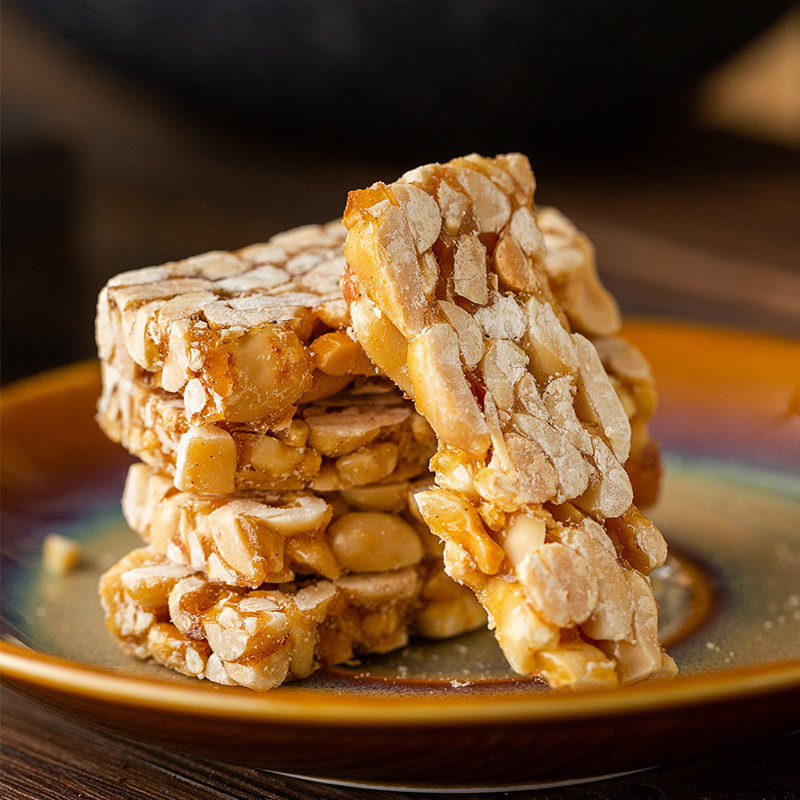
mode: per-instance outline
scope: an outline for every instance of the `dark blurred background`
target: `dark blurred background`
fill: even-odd
[[[92,323],[95,294],[112,274],[209,250],[240,248],[294,225],[326,221],[341,214],[348,190],[395,177],[417,164],[477,151],[489,155],[513,149],[528,153],[538,178],[538,201],[558,205],[594,238],[604,278],[628,313],[667,314],[800,336],[800,7],[786,0],[653,0],[557,0],[534,2],[373,2],[314,0],[138,0],[118,4],[97,0],[18,0],[2,4],[2,380],[6,381],[94,354]],[[760,288],[757,299],[741,288],[749,281]]]

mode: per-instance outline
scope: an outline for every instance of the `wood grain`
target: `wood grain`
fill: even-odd
[[[425,792],[412,794],[318,784],[251,769],[195,759],[108,736],[6,690],[2,694],[2,769],[0,773],[0,796],[13,800],[108,800],[115,797],[136,800],[217,800],[224,797],[239,800],[399,800],[403,798],[432,798],[438,795]],[[638,800],[673,798],[684,800],[725,800],[757,798],[792,800],[800,789],[800,734],[773,741],[764,742],[696,761],[581,786],[479,795],[488,799],[508,796],[525,800]]]

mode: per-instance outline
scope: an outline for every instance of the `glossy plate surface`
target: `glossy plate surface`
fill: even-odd
[[[0,663],[4,683],[56,709],[114,733],[190,753],[310,777],[353,784],[470,791],[575,782],[655,766],[760,736],[787,733],[800,728],[800,343],[747,334],[641,320],[624,331],[648,356],[656,373],[661,400],[653,428],[663,447],[667,471],[661,500],[651,513],[670,543],[674,555],[654,580],[662,611],[662,633],[682,672],[677,679],[588,694],[549,692],[537,681],[514,678],[489,633],[482,632],[441,643],[414,642],[398,653],[333,670],[264,694],[188,679],[157,666],[122,656],[105,629],[95,591],[99,574],[139,542],[123,523],[118,504],[129,456],[103,438],[92,419],[100,380],[96,364],[85,364],[42,375],[2,391],[2,637]],[[51,531],[79,539],[85,556],[80,568],[62,578],[49,577],[41,570],[41,541]]]

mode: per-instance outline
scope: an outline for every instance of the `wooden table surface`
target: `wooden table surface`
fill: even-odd
[[[61,49],[21,24],[4,46],[11,64],[4,64],[4,94],[24,124],[3,146],[4,214],[19,209],[14,227],[4,228],[3,380],[92,354],[92,303],[102,283],[115,272],[209,250],[244,246],[293,225],[328,220],[341,212],[347,190],[392,177],[415,164],[377,152],[363,157],[297,146],[186,119],[116,76],[93,74],[79,56]],[[800,338],[800,153],[683,127],[610,151],[566,157],[529,152],[537,174],[539,202],[558,206],[595,240],[601,274],[627,314],[662,315]],[[401,798],[403,794],[319,785],[234,766],[205,762],[107,736],[6,690],[2,697],[0,795],[5,798],[243,798]],[[582,786],[522,792],[514,796],[552,800],[676,798],[718,800],[725,798],[792,798],[800,796],[800,734],[771,741],[759,741],[703,759]],[[36,291],[59,323],[46,335],[13,338],[28,323],[30,279],[49,267],[51,276]],[[33,235],[39,223],[30,210],[49,208],[52,238]],[[34,49],[52,68],[36,72],[37,59],[13,58]]]

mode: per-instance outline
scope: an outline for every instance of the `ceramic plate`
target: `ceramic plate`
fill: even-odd
[[[789,733],[800,724],[800,343],[741,333],[646,321],[628,325],[625,333],[646,353],[656,373],[661,398],[653,430],[662,443],[666,466],[662,497],[651,513],[670,543],[673,556],[653,579],[662,609],[662,634],[680,668],[680,677],[612,691],[577,693],[548,691],[540,682],[511,675],[490,634],[484,631],[437,644],[416,641],[400,652],[341,668],[263,694],[187,679],[163,668],[122,656],[105,629],[95,590],[99,574],[139,542],[123,523],[118,504],[129,457],[104,439],[92,421],[99,386],[98,366],[84,363],[8,387],[2,395],[2,676],[8,685],[52,707],[112,733],[211,758],[347,784],[471,791],[571,783],[646,768],[740,743],[744,738]],[[41,569],[41,541],[52,531],[80,540],[84,555],[81,567],[63,578],[49,577]]]

